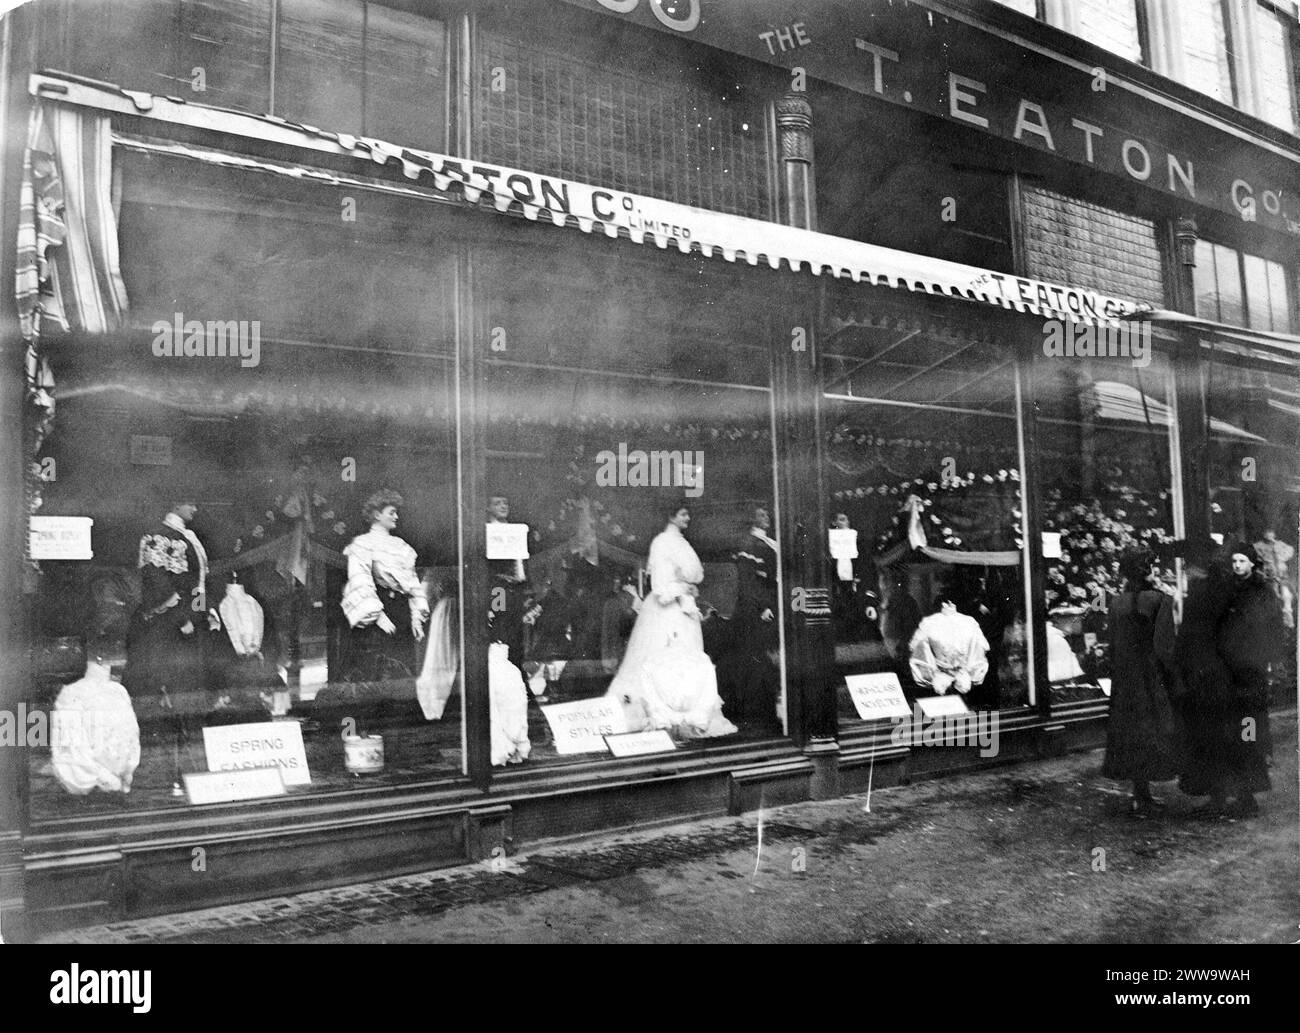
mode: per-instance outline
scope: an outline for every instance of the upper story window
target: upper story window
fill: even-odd
[[[1217,100],[1236,107],[1295,134],[1300,126],[1296,55],[1300,40],[1296,0],[995,0],[1003,6],[1055,26],[1126,59],[1147,66]]]
[[[1176,53],[1168,66],[1175,77],[1200,91],[1228,104],[1239,104],[1234,64],[1235,49],[1224,0],[1184,0],[1171,6],[1174,18],[1171,44]]]
[[[1292,328],[1290,276],[1286,267],[1280,263],[1201,239],[1197,242],[1195,276],[1196,314],[1215,321],[1264,331],[1290,333]]]
[[[1149,47],[1147,35],[1147,0],[996,0],[1002,5],[1047,22],[1131,61],[1147,64]]]
[[[1142,0],[1078,0],[1067,5],[1073,9],[1074,24],[1068,28],[1078,35],[1118,55],[1134,62],[1145,63],[1145,30],[1140,9]]]
[[[376,137],[411,146],[443,151],[446,139],[446,37],[442,21],[358,0],[48,0],[37,6],[43,19],[41,65],[157,94],[181,97],[191,102],[275,115],[328,130]]]
[[[1271,3],[1257,3],[1256,18],[1256,31],[1257,75],[1259,92],[1258,114],[1262,118],[1291,132],[1297,131],[1296,108],[1294,47],[1295,17],[1284,17]]]

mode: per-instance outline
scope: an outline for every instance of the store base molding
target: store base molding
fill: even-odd
[[[250,827],[250,822],[202,820],[197,816],[168,816],[171,821],[115,829],[110,843],[96,850],[77,850],[55,836],[30,835],[26,842],[24,906],[29,930],[34,934],[88,924],[98,924],[235,903],[470,862],[471,839],[483,845],[493,834],[493,815],[477,817],[462,803],[457,807],[420,808],[412,805],[372,815],[326,818],[308,809],[283,816],[280,828]]]
[[[16,831],[0,832],[0,935],[10,942],[22,942],[26,932],[25,915],[23,909],[25,894],[25,875],[23,863],[21,834]]]
[[[22,844],[22,891],[11,909],[24,911],[29,935],[267,898],[488,860],[546,842],[718,816],[809,799],[813,767],[789,741],[751,744],[630,764],[586,764],[513,772],[494,781],[489,797],[463,783],[384,792],[363,790],[316,799],[301,798],[250,810],[236,806],[125,815],[110,823],[92,820],[51,822],[31,830]]]
[[[845,795],[861,793],[903,784],[907,782],[907,762],[910,752],[908,747],[895,744],[891,739],[892,724],[887,721],[872,721],[856,727],[840,738],[840,752],[838,758],[838,777],[841,793]]]
[[[513,812],[511,806],[504,804],[493,805],[471,809],[465,816],[467,853],[471,859],[479,860],[504,856],[508,853],[513,842]]]
[[[840,748],[837,740],[825,738],[812,738],[802,751],[814,767],[810,788],[812,800],[827,800],[836,798],[841,795],[838,773],[839,768],[838,759]]]
[[[750,811],[813,799],[813,783],[817,769],[812,761],[801,757],[791,759],[779,765],[762,765],[751,768],[733,770],[730,774],[730,799],[727,813],[736,815]]]
[[[1036,756],[1040,759],[1045,759],[1064,756],[1069,750],[1069,743],[1066,726],[1062,724],[1051,724],[1038,729],[1036,744]]]

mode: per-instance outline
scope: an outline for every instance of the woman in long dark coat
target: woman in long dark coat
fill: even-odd
[[[1275,597],[1259,570],[1258,558],[1252,546],[1243,542],[1233,548],[1231,574],[1212,566],[1209,576],[1191,588],[1179,637],[1178,663],[1186,691],[1184,712],[1187,729],[1187,758],[1180,786],[1186,794],[1211,798],[1201,811],[1210,816],[1226,813],[1244,817],[1259,812],[1253,794],[1270,788],[1265,752],[1268,734],[1267,687],[1268,665],[1280,641],[1280,615]],[[1235,803],[1227,808],[1228,793],[1235,792]]]
[[[1154,645],[1156,622],[1166,595],[1149,586],[1153,560],[1149,553],[1137,552],[1124,555],[1119,566],[1125,586],[1109,608],[1112,664],[1113,669],[1105,762],[1101,773],[1108,778],[1133,781],[1133,793],[1130,806],[1133,813],[1142,814],[1161,803],[1151,795],[1149,782],[1175,779],[1179,772],[1178,734],[1168,689],[1157,661]]]
[[[1228,605],[1219,626],[1217,645],[1228,672],[1230,692],[1219,731],[1221,748],[1214,757],[1212,792],[1214,801],[1221,804],[1227,790],[1236,789],[1236,800],[1230,812],[1242,817],[1259,813],[1253,794],[1270,790],[1271,785],[1267,769],[1266,749],[1269,738],[1268,715],[1268,677],[1270,664],[1277,659],[1283,630],[1279,600],[1262,573],[1260,558],[1252,545],[1244,542],[1233,547]]]

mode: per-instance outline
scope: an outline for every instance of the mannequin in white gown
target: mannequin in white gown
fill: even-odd
[[[636,730],[667,729],[683,739],[731,735],[739,730],[723,716],[715,668],[703,648],[701,616],[696,600],[704,572],[698,556],[682,534],[690,520],[689,510],[682,506],[674,512],[664,530],[652,540],[648,562],[652,589],[642,603],[623,658],[607,694],[622,700],[627,711],[629,727]]]

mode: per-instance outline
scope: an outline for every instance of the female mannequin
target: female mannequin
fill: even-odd
[[[688,508],[674,505],[665,529],[652,540],[648,562],[652,588],[641,605],[623,660],[607,693],[624,701],[631,729],[668,729],[684,739],[734,734],[739,729],[723,717],[715,667],[704,651],[700,611],[696,602],[704,568],[683,533],[691,521]]]
[[[416,551],[395,534],[402,497],[393,491],[383,490],[371,495],[362,510],[370,526],[367,532],[354,538],[344,552],[348,561],[348,577],[341,604],[352,631],[353,660],[351,666],[354,680],[375,681],[415,676],[417,668],[414,644],[422,640],[429,609],[421,581],[415,572]]]

